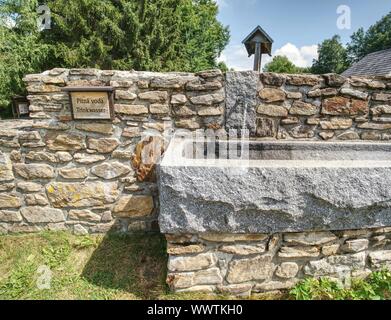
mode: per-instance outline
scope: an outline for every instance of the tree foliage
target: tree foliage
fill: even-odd
[[[347,47],[349,61],[353,63],[361,59],[366,55],[370,53],[386,49],[391,48],[391,12],[385,16],[373,25],[365,32],[363,28],[361,28],[356,32],[352,35],[351,40]]]
[[[309,72],[308,68],[303,68],[299,67],[294,64],[285,56],[275,56],[272,61],[266,64],[264,68],[265,73],[266,72],[283,73],[291,74],[300,73],[307,73]]]
[[[314,60],[313,64],[311,69],[312,73],[318,74],[331,73],[341,73],[347,69],[349,65],[347,59],[347,53],[345,48],[341,42],[340,36],[336,35],[329,39],[323,41],[318,47],[318,59]]]
[[[43,3],[51,9],[51,29],[38,32],[36,9],[41,2],[37,0],[0,0],[0,108],[9,105],[11,95],[23,92],[22,76],[28,73],[39,72],[55,67],[79,68],[90,67],[105,69],[165,71],[195,71],[225,66],[218,63],[217,59],[229,41],[229,31],[217,19],[218,8],[214,0],[47,0]],[[13,27],[7,23],[12,21]]]

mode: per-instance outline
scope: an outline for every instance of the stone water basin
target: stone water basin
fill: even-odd
[[[168,234],[187,233],[266,233],[332,230],[344,230],[391,226],[391,144],[367,142],[263,141],[248,141],[243,144],[249,147],[248,159],[238,159],[234,157],[223,157],[225,148],[233,141],[219,147],[209,143],[212,151],[208,154],[221,155],[220,159],[208,159],[205,144],[186,138],[175,138],[171,142],[159,167],[160,214],[159,219],[161,231]],[[194,145],[201,146],[201,152],[192,152]]]

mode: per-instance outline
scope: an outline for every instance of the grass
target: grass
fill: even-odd
[[[165,283],[167,259],[165,238],[161,235],[155,234],[90,236],[75,236],[68,233],[56,232],[45,232],[38,234],[8,236],[0,236],[0,299],[55,300],[59,299],[74,300],[129,300],[152,299],[162,300],[203,299],[228,299],[222,295],[211,295],[199,293],[174,294],[170,293]],[[48,270],[51,274],[50,289],[43,290],[38,288],[37,284],[42,284],[42,278]]]
[[[7,236],[0,236],[0,299],[58,300],[56,299],[77,300],[136,300],[145,299],[168,300],[196,300],[200,299],[211,300],[230,299],[226,296],[197,293],[175,294],[170,293],[165,283],[167,258],[165,238],[157,234],[89,236],[75,236],[68,233],[56,232],[45,232],[38,234]],[[307,279],[301,282],[286,295],[256,295],[250,298],[258,300],[283,299],[312,300],[325,299],[330,300],[391,299],[391,272],[384,270],[372,274],[367,280],[353,280],[351,289],[343,289],[337,284],[327,279]],[[50,287],[46,289],[38,289],[47,283],[47,275],[51,276]]]
[[[291,297],[298,300],[391,300],[391,271],[384,269],[373,273],[365,280],[361,279],[353,279],[350,288],[344,288],[337,283],[327,278],[317,279],[308,278],[297,285],[290,292]]]

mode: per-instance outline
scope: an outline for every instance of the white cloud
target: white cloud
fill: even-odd
[[[299,48],[289,42],[279,49],[275,51],[274,56],[285,56],[298,67],[308,67],[312,65],[313,59],[317,59],[318,55],[317,51],[318,47],[317,45],[305,46]]]
[[[265,55],[262,56],[262,66],[271,61],[274,56],[285,56],[296,65],[300,67],[307,67],[312,65],[313,59],[316,59],[318,57],[317,50],[317,45],[304,46],[300,48],[296,47],[294,44],[288,43],[283,46],[275,51],[272,57]],[[225,62],[229,68],[232,68],[238,71],[247,70],[253,70],[253,56],[249,58],[246,50],[244,45],[229,45],[224,51],[218,60]]]

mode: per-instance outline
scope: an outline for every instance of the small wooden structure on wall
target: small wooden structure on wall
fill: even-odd
[[[262,54],[269,54],[270,57],[272,53],[272,45],[274,41],[260,26],[257,26],[242,42],[245,46],[247,50],[249,57],[254,54],[254,71],[261,71]]]

